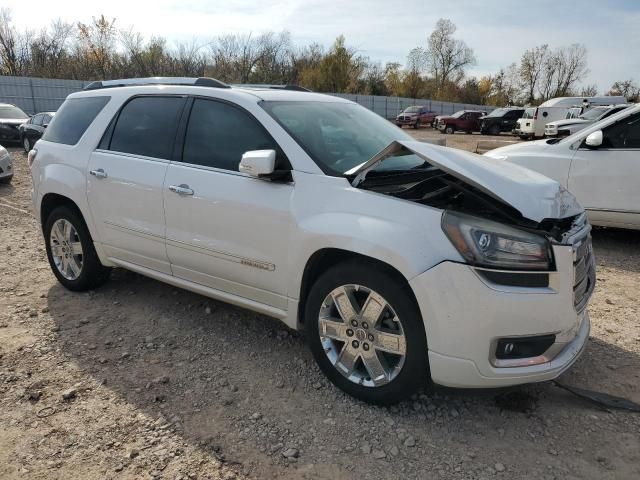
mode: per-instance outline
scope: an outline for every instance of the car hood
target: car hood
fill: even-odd
[[[589,122],[591,121],[583,119],[576,118],[572,119],[568,119],[551,122],[547,125],[554,125],[558,127],[566,126],[571,125],[582,124],[591,123]]]
[[[523,217],[538,223],[545,219],[559,219],[574,216],[583,211],[573,196],[557,182],[531,170],[488,156],[482,156],[460,150],[414,141],[395,141],[367,162],[358,168],[352,185],[356,186],[363,180],[367,173],[390,155],[399,151],[404,147],[434,166],[480,190],[484,193],[511,206],[520,212]]]
[[[419,113],[413,112],[403,112],[398,115],[399,116],[417,116],[418,114]]]

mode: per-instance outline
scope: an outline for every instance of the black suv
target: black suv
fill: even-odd
[[[524,113],[525,108],[515,107],[496,108],[486,116],[482,118],[480,126],[480,133],[486,135],[498,135],[502,132],[511,132],[516,125],[517,120],[521,118]]]

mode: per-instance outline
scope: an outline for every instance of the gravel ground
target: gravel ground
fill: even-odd
[[[0,478],[168,478],[401,479],[427,478],[640,479],[640,415],[623,411],[604,410],[547,383],[502,390],[457,390],[438,388],[390,408],[373,407],[351,399],[329,384],[317,369],[302,337],[271,319],[120,270],[98,291],[81,294],[65,291],[50,273],[39,228],[28,210],[30,182],[24,154],[12,148],[16,173],[12,186],[0,186]],[[593,236],[600,280],[591,304],[592,330],[588,349],[574,367],[561,378],[563,382],[640,401],[640,313],[637,298],[640,287],[640,232],[596,230]],[[473,149],[479,135],[447,135],[450,145]],[[441,135],[423,129],[415,134],[420,138]]]

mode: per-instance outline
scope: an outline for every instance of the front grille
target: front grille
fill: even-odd
[[[587,233],[573,241],[574,289],[574,307],[580,313],[585,307],[595,287],[596,276],[595,269],[595,260],[592,247],[591,236],[588,229],[585,229]]]

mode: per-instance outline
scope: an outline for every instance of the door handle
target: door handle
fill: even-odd
[[[94,176],[101,179],[103,178],[107,178],[107,173],[101,168],[96,170],[91,170],[89,173]]]
[[[194,192],[189,186],[185,184],[180,184],[182,185],[171,185],[169,186],[169,190],[180,195],[192,195],[195,193]]]

